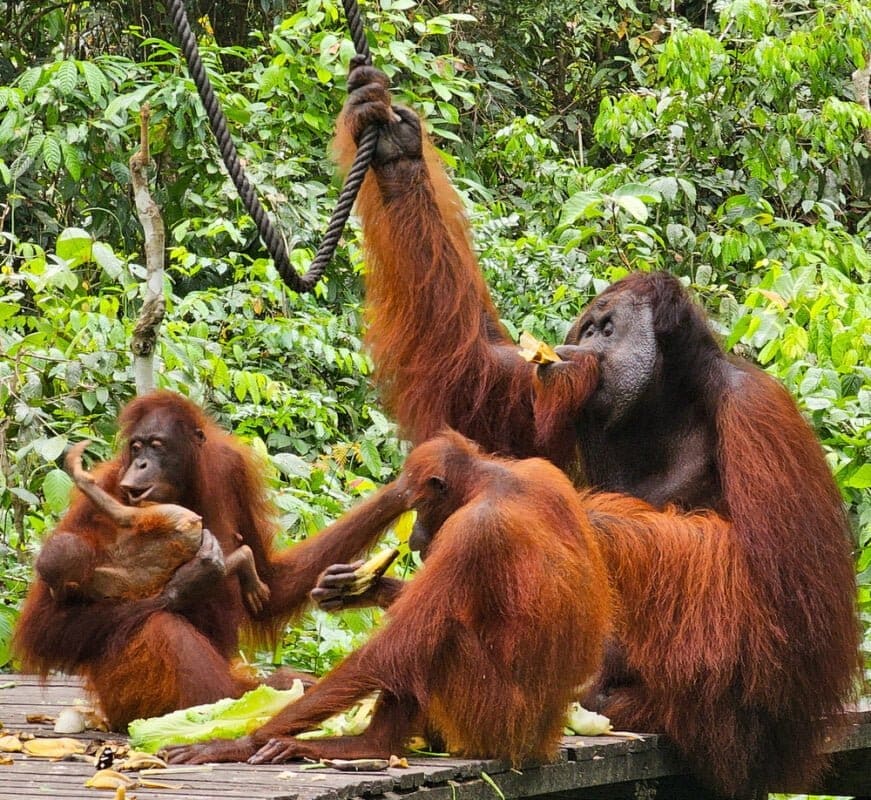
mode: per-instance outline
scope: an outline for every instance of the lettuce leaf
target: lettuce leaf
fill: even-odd
[[[278,690],[262,684],[237,699],[226,698],[213,703],[183,709],[157,717],[133,720],[128,727],[131,747],[143,751],[153,753],[166,746],[181,744],[188,744],[215,739],[234,739],[246,735],[262,725],[287,705],[303,695],[303,684],[297,679],[290,690]]]

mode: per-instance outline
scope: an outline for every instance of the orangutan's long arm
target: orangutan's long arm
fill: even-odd
[[[380,136],[374,162],[357,199],[367,259],[367,341],[376,366],[376,379],[383,398],[408,438],[418,444],[446,426],[457,429],[489,450],[520,457],[535,454],[531,387],[532,367],[519,357],[516,347],[503,330],[472,249],[462,205],[413,111],[391,105],[385,76],[371,67],[357,67],[350,75],[351,93],[339,121],[336,147],[339,164],[347,169],[356,152],[355,141],[369,124],[380,124]]]
[[[374,543],[387,526],[407,509],[407,498],[395,480],[360,503],[323,531],[273,557],[266,580],[272,593],[261,614],[265,618],[273,617],[286,618],[302,610],[309,602],[309,593],[315,586],[321,573],[333,564],[349,562]]]

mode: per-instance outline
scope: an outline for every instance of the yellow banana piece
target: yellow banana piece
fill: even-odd
[[[345,593],[351,596],[355,596],[363,593],[371,586],[374,581],[384,573],[398,556],[400,552],[396,547],[383,551],[370,558],[354,572],[355,580],[353,586]]]
[[[377,577],[381,576],[399,555],[399,550],[396,548],[391,548],[373,556],[354,572],[357,576],[367,575]]]
[[[562,360],[556,352],[547,344],[538,340],[531,334],[525,331],[523,331],[519,339],[519,343],[520,347],[519,354],[523,359],[531,363],[542,364],[556,363]]]

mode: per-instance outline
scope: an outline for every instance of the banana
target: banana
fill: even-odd
[[[360,567],[356,570],[355,574],[359,576],[364,576],[380,577],[400,554],[398,548],[391,548],[373,556]]]
[[[350,596],[355,596],[363,593],[371,587],[375,580],[383,575],[399,554],[399,550],[395,547],[374,555],[354,572],[355,579],[351,586],[345,593]]]
[[[524,331],[521,334],[519,341],[520,346],[519,355],[525,360],[531,363],[544,364],[555,363],[561,361],[559,355],[547,344],[538,340],[528,332]]]

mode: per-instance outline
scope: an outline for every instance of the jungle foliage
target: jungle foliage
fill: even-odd
[[[572,317],[599,288],[633,269],[667,269],[687,280],[706,304],[729,350],[754,359],[788,386],[816,428],[854,521],[861,607],[871,613],[871,114],[861,103],[862,73],[871,58],[871,8],[861,0],[688,2],[503,2],[383,0],[363,6],[375,62],[391,75],[399,99],[422,110],[468,204],[483,267],[509,330],[560,341]],[[355,230],[348,230],[326,281],[309,297],[283,288],[224,170],[160,0],[134,0],[34,3],[0,0],[7,35],[0,44],[0,555],[0,664],[18,603],[29,581],[31,556],[64,507],[70,482],[60,467],[66,444],[88,436],[98,458],[113,451],[117,410],[132,395],[130,336],[142,298],[142,234],[131,199],[128,161],[138,145],[140,106],[151,107],[152,189],[168,229],[167,317],[159,340],[160,384],[193,396],[266,457],[288,541],[317,531],[367,490],[393,476],[406,452],[367,381],[371,365],[361,347],[361,254]],[[248,170],[286,237],[297,269],[308,267],[338,192],[328,148],[352,50],[339,9],[331,0],[225,3],[217,16],[209,0],[192,1],[205,62]],[[316,615],[288,633],[282,652],[256,655],[320,670],[367,632],[371,614],[349,612],[338,622]]]

